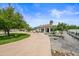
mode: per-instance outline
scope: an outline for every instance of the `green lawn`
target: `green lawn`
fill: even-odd
[[[30,36],[29,34],[19,33],[11,33],[9,37],[7,36],[1,36],[0,34],[0,45],[9,43],[14,42],[20,40],[21,40]]]

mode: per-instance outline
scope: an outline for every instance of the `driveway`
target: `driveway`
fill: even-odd
[[[43,34],[44,33],[30,33],[31,36],[28,38],[15,42],[3,45],[0,45],[0,56],[51,56],[51,52],[50,41],[48,36]]]

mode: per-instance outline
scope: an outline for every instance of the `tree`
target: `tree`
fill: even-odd
[[[59,30],[64,31],[62,30],[67,30],[67,24],[63,23],[58,23],[57,28]]]
[[[5,32],[6,25],[5,27],[6,24],[4,16],[4,9],[0,9],[0,29],[4,29]],[[6,35],[6,32],[5,33]]]
[[[24,29],[25,28],[26,30],[26,27],[29,28],[28,24],[23,20],[23,18],[22,14],[20,14],[20,13],[15,11],[13,7],[9,4],[9,6],[8,7],[4,9],[5,8],[1,9],[0,10],[0,16],[1,14],[0,19],[0,29],[4,30],[5,31],[5,35],[6,33],[9,37],[10,33],[10,29]]]
[[[57,30],[61,31],[65,30],[66,31],[70,29],[79,29],[79,26],[73,25],[69,25],[65,23],[58,23],[58,25],[52,28],[56,31]]]

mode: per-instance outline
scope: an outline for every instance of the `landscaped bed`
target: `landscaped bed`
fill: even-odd
[[[29,34],[19,33],[11,33],[10,36],[4,35],[6,36],[3,35],[2,37],[0,34],[0,45],[9,43],[14,42],[20,40],[21,40],[30,36]]]
[[[54,48],[52,49],[51,50],[52,56],[78,56],[79,54],[75,52],[66,50],[61,48],[62,49]]]

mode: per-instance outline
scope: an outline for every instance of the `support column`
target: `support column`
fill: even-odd
[[[44,34],[46,32],[46,28],[44,28]]]
[[[49,27],[49,33],[51,33],[51,29]]]

